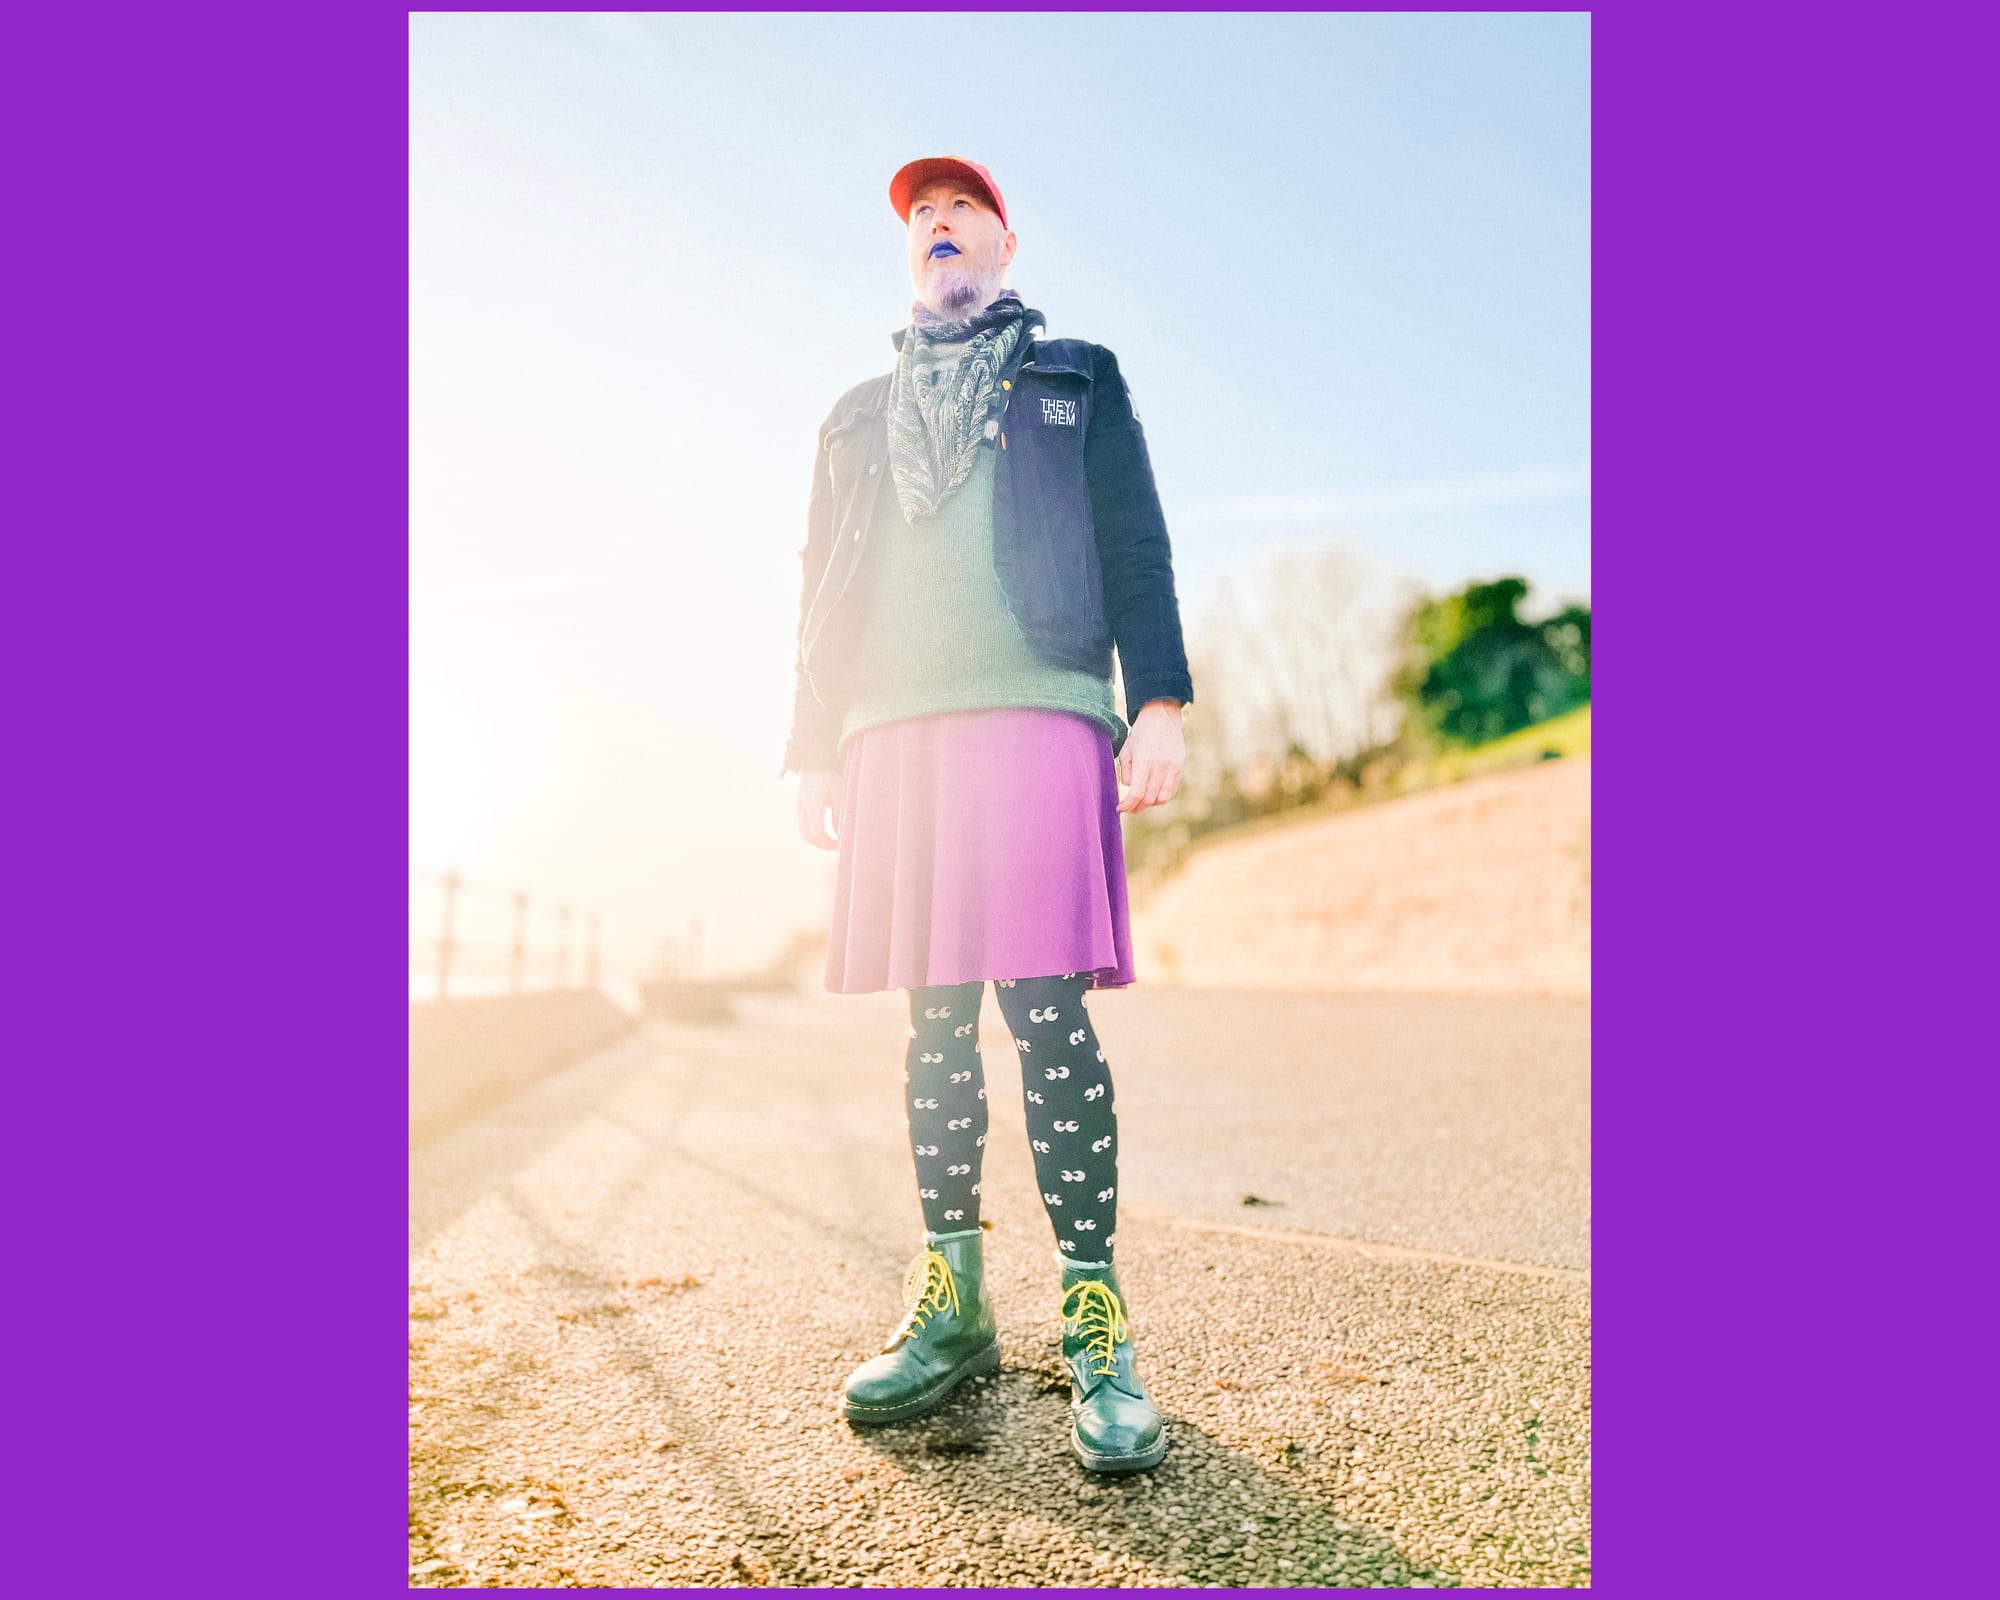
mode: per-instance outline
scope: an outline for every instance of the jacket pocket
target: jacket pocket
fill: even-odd
[[[815,652],[830,615],[836,610],[859,559],[859,530],[872,513],[875,490],[880,480],[884,426],[880,415],[860,408],[825,430],[820,441],[830,483],[830,534],[824,564],[806,626],[803,650],[808,665],[819,666]]]
[[[836,510],[844,522],[851,513],[868,469],[874,419],[865,412],[856,412],[826,430],[820,443],[826,454]]]

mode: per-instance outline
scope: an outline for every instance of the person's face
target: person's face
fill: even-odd
[[[913,285],[918,299],[941,315],[960,319],[982,309],[996,298],[1016,247],[1016,235],[1005,229],[983,193],[949,178],[928,184],[913,196],[908,221],[909,258]]]

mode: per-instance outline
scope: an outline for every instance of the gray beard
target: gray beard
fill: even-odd
[[[948,319],[961,320],[982,310],[997,297],[999,290],[997,284],[989,291],[987,286],[969,271],[944,268],[934,288],[936,298],[932,303],[932,309]]]

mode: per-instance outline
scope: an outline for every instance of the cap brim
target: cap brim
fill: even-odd
[[[967,163],[955,157],[920,158],[908,163],[891,178],[889,195],[898,219],[907,223],[912,199],[926,184],[944,178],[961,180],[986,198],[988,204],[1005,224],[1001,204],[984,178]]]

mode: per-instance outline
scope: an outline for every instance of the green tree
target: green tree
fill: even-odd
[[[1522,578],[1510,577],[1469,586],[1445,598],[1420,601],[1410,612],[1405,629],[1405,655],[1396,675],[1396,690],[1420,725],[1445,741],[1468,745],[1486,742],[1584,704],[1590,700],[1590,610],[1575,604],[1540,622],[1525,622],[1517,612],[1530,587]]]

